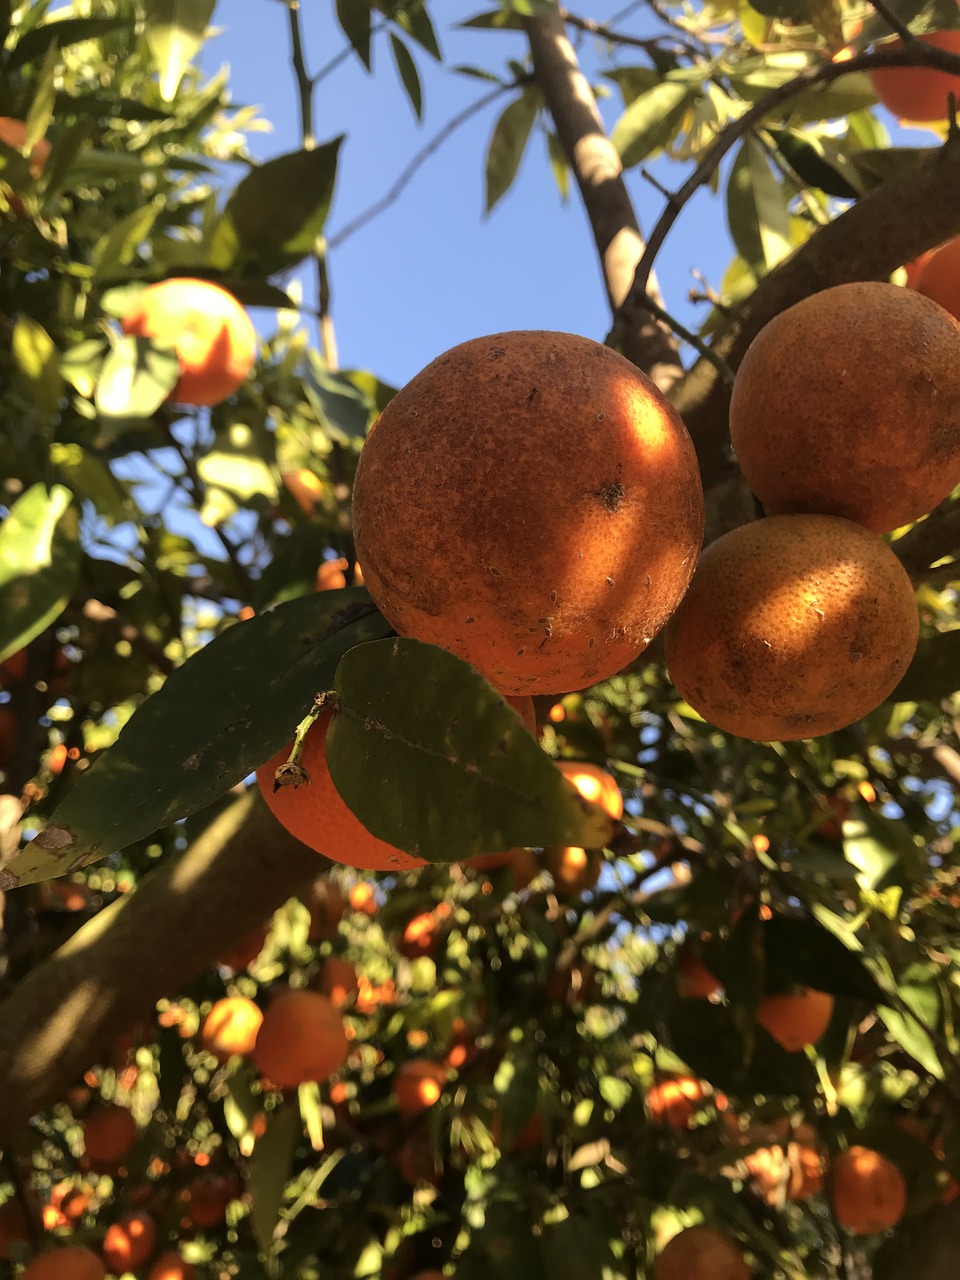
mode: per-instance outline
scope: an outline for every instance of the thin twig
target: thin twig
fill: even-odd
[[[415,155],[385,194],[327,240],[330,250],[338,247],[368,223],[385,211],[399,198],[422,166],[449,138],[454,132],[507,91],[519,87],[513,83],[499,84],[456,115]]]
[[[291,43],[291,60],[297,84],[301,126],[301,133],[304,147],[309,148],[314,145],[313,122],[313,91],[316,80],[310,77],[306,68],[300,20],[300,8],[298,0],[293,0],[288,6],[288,21]],[[338,57],[345,57],[352,51],[349,47]]]
[[[562,7],[559,14],[569,26],[604,39],[613,44],[639,48],[649,52],[659,52],[670,37],[665,36],[645,37],[634,36],[614,30],[609,26],[592,19],[579,16]],[[687,46],[680,45],[680,49],[685,52],[691,52]]]
[[[918,38],[911,32],[909,28],[889,6],[884,0],[870,0],[875,11],[900,38],[907,44],[916,43]]]
[[[712,350],[709,344],[685,326],[649,295],[645,295],[641,300],[641,305],[669,327],[675,334],[690,345],[715,368],[725,384],[732,387],[734,380],[734,373],[726,362]],[[616,325],[611,332],[611,337],[617,333]]]

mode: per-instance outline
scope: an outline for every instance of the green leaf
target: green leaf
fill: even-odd
[[[538,91],[526,89],[506,107],[496,123],[488,149],[486,160],[486,212],[489,213],[513,183],[534,122],[540,106],[540,97]]]
[[[175,352],[162,349],[149,340],[130,335],[119,339],[102,363],[95,393],[95,404],[102,421],[96,444],[100,445],[113,438],[132,423],[136,424],[150,418],[167,399],[178,382],[181,366]]]
[[[670,81],[663,81],[636,97],[616,123],[611,134],[611,140],[625,168],[640,164],[656,151],[668,144],[677,131],[684,116],[697,97],[697,90],[689,85]]]
[[[730,234],[739,253],[755,275],[761,275],[791,251],[788,201],[783,189],[772,172],[765,155],[756,140],[747,138],[742,145],[731,168],[727,188],[727,215]]]
[[[864,191],[868,191],[892,178],[902,178],[913,170],[924,156],[929,154],[929,148],[893,147],[866,149],[852,152],[849,156],[849,162],[857,174]]]
[[[166,102],[172,102],[175,98],[183,76],[202,45],[216,6],[216,0],[145,0],[146,42],[159,72],[159,86],[161,98]]]
[[[343,372],[332,372],[326,368],[318,354],[312,350],[307,353],[307,364],[304,391],[331,439],[340,444],[348,446],[361,443],[365,437],[370,419],[370,404],[366,395]]]
[[[754,1051],[749,1060],[745,1058],[742,1041],[727,1007],[700,1000],[679,1000],[673,1007],[667,1020],[670,1046],[694,1072],[725,1092],[743,1096],[764,1093],[777,1097],[793,1094],[812,1096],[816,1086],[816,1075],[812,1064],[803,1053],[788,1053],[760,1028],[757,1033]]]
[[[960,686],[960,628],[928,636],[921,640],[914,657],[897,687],[890,696],[888,702],[936,702],[953,694]]]
[[[399,10],[396,15],[397,24],[431,56],[438,61],[442,61],[442,55],[434,27],[424,2],[411,5],[409,9]]]
[[[361,587],[301,597],[228,628],[168,677],[163,686],[136,710],[112,747],[98,754],[94,766],[81,775],[51,817],[49,826],[6,868],[24,884],[62,874],[67,868],[92,862],[208,805],[250,774],[288,740],[318,691],[332,687],[337,662],[348,648],[391,632]]]
[[[57,411],[63,388],[59,365],[59,354],[50,336],[38,322],[22,314],[14,324],[12,338],[12,353],[18,369],[28,386],[33,400],[41,412],[52,418]]]
[[[519,15],[504,8],[498,8],[494,10],[483,12],[458,24],[460,29],[472,29],[523,30],[522,21]]]
[[[641,95],[652,89],[662,81],[662,77],[655,67],[637,66],[615,68],[603,73],[606,78],[615,82],[620,90],[626,108]]]
[[[843,838],[845,857],[857,870],[857,880],[862,887],[872,891],[877,889],[912,849],[911,837],[903,832],[899,825],[870,810],[865,810],[862,821],[843,821]]]
[[[336,16],[342,31],[369,72],[371,66],[371,40],[372,28],[370,3],[366,0],[336,0]]]
[[[324,227],[334,192],[339,148],[343,135],[315,148],[281,155],[255,168],[241,181],[230,195],[221,220],[235,238],[239,260],[257,266],[259,275],[270,275],[294,265],[312,251]],[[245,268],[244,274],[253,274]]]
[[[274,1236],[286,1186],[291,1176],[294,1155],[301,1132],[300,1110],[294,1105],[288,1104],[270,1113],[265,1132],[257,1141],[247,1167],[247,1188],[251,1197],[251,1216],[255,1236],[263,1254],[269,1257],[273,1251]]]
[[[750,0],[751,6],[754,10],[764,16],[795,22],[807,19],[808,0]]]
[[[83,449],[80,445],[55,442],[50,449],[50,460],[61,478],[76,495],[78,499],[91,502],[98,515],[111,525],[136,518],[136,507],[123,485],[101,458]]]
[[[429,861],[446,862],[519,846],[556,844],[602,848],[611,837],[615,825],[598,808],[583,801],[521,725],[512,710],[480,674],[461,659],[441,649],[410,639],[391,639],[352,650],[339,664],[336,681],[340,710],[331,723],[327,738],[327,759],[333,782],[344,800],[376,837]]]
[[[6,55],[5,64],[8,70],[21,67],[27,63],[40,60],[52,49],[61,49],[119,31],[131,30],[133,19],[127,17],[105,18],[66,18],[62,20],[46,22],[25,33]]]
[[[795,983],[838,996],[847,996],[877,1004],[883,997],[883,992],[864,964],[862,955],[849,949],[838,937],[830,933],[814,920],[777,915],[763,925],[762,934],[770,990],[782,990]]]
[[[890,1034],[903,1050],[918,1062],[926,1072],[938,1079],[944,1079],[944,1071],[936,1047],[927,1033],[911,1015],[886,1006],[879,1006],[876,1012]],[[900,995],[905,998],[908,988],[900,988]]]
[[[7,517],[0,525],[0,662],[29,643],[46,629],[64,610],[78,580],[80,559],[75,510],[71,509],[72,493],[64,487],[35,484],[13,504]]]
[[[832,147],[829,155],[822,140],[793,129],[771,129],[778,150],[789,165],[804,183],[834,197],[846,199],[855,199],[864,192],[865,188],[850,160]]]
[[[199,475],[206,484],[220,488],[245,500],[257,495],[261,495],[276,503],[279,494],[273,473],[265,458],[266,442],[245,423],[234,423],[227,430],[218,431],[214,447],[203,454],[197,465]]]
[[[556,134],[548,129],[546,133],[548,152],[548,157],[553,175],[563,203],[566,203],[569,197],[569,186],[570,170],[565,152]]]
[[[418,119],[422,119],[422,89],[419,75],[413,59],[406,45],[394,34],[390,32],[390,44],[397,70],[414,111]]]
[[[115,275],[120,267],[128,266],[137,254],[142,244],[149,236],[154,224],[164,205],[164,201],[154,201],[137,209],[115,224],[99,239],[93,248],[91,258],[95,278],[101,279]]]

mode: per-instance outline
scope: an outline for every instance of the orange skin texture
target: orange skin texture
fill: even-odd
[[[263,1013],[255,1002],[245,997],[235,996],[221,999],[214,1004],[203,1023],[200,1034],[200,1042],[206,1050],[214,1054],[222,1061],[227,1061],[232,1055],[248,1056],[253,1050],[263,1019]]]
[[[835,1215],[840,1224],[853,1234],[866,1235],[886,1230],[900,1221],[906,1209],[907,1189],[903,1174],[891,1160],[874,1150],[855,1144],[839,1155],[832,1163],[830,1193]]]
[[[189,278],[175,278],[148,286],[138,297],[131,311],[121,319],[121,326],[126,334],[152,339],[175,350],[181,366],[180,379],[168,398],[175,403],[194,405],[216,405],[227,399],[240,387],[253,367],[257,352],[257,336],[249,316],[234,296],[219,286],[208,281]]]
[[[815,294],[776,316],[754,339],[737,370],[730,405],[730,436],[744,477],[769,515],[796,512],[843,516],[879,533],[889,532],[931,511],[960,480],[960,323],[919,292],[880,281],[844,284]]]
[[[681,695],[699,714],[725,732],[760,741],[795,740],[831,733],[864,718],[892,692],[913,657],[919,634],[919,619],[912,583],[888,544],[854,523],[829,516],[795,515],[768,518],[737,528],[706,548],[689,592],[666,631],[665,656],[669,674]]]
[[[900,119],[915,122],[930,122],[946,120],[948,114],[948,95],[952,92],[960,101],[960,76],[923,67],[905,67],[901,68],[874,68],[869,74],[873,89],[880,103]],[[919,39],[938,48],[954,53],[960,53],[960,30],[944,30],[925,33]],[[882,46],[890,51],[903,48],[903,42],[898,39]]]
[[[265,800],[282,825],[302,843],[333,860],[355,868],[396,871],[413,869],[427,865],[424,861],[376,838],[361,823],[341,798],[335,787],[326,764],[325,748],[326,736],[333,713],[329,707],[318,718],[306,736],[300,761],[311,781],[298,787],[286,786],[273,791],[275,770],[288,759],[292,743],[288,743],[257,771],[257,780]]]
[[[835,1002],[831,995],[809,989],[795,994],[776,994],[763,997],[757,1011],[757,1022],[788,1052],[798,1052],[808,1045],[815,1044],[825,1032],[830,1022]]]
[[[393,1091],[400,1113],[407,1116],[417,1115],[434,1105],[439,1099],[447,1082],[448,1072],[442,1065],[428,1060],[417,1059],[409,1061],[401,1065],[394,1078]]]
[[[153,1254],[157,1239],[157,1227],[152,1217],[143,1211],[135,1211],[124,1214],[109,1226],[104,1237],[102,1248],[103,1256],[110,1269],[119,1275],[143,1265]]]
[[[302,1083],[324,1081],[340,1069],[347,1057],[349,1046],[341,1016],[329,998],[317,992],[301,990],[287,990],[275,998],[267,1008],[252,1056],[253,1063],[270,1081],[282,1088],[294,1088]]]
[[[336,1008],[341,1008],[355,996],[359,989],[359,984],[357,972],[353,964],[339,956],[331,956],[326,961],[320,974],[319,990],[330,999]]]
[[[565,693],[607,679],[634,660],[663,626],[685,591],[703,539],[703,499],[695,452],[682,422],[651,382],[620,355],[588,339],[568,334],[529,331],[496,334],[466,342],[435,359],[396,395],[374,425],[362,450],[354,486],[355,538],[369,593],[397,632],[439,645],[468,660],[504,693]]]
[[[679,1132],[688,1128],[693,1117],[700,1108],[706,1096],[700,1081],[689,1077],[679,1077],[653,1084],[646,1095],[647,1107],[652,1120],[655,1124],[664,1124]]]
[[[960,319],[960,236],[946,243],[938,249],[918,260],[920,266],[915,285],[917,291],[937,303],[955,318]]]
[[[149,1271],[147,1280],[196,1280],[197,1276],[196,1268],[191,1264],[186,1262],[173,1252],[168,1252],[158,1257]]]
[[[682,1230],[668,1242],[656,1260],[653,1274],[654,1280],[749,1280],[749,1270],[740,1248],[719,1230],[705,1225],[699,1225]]]
[[[108,1104],[100,1106],[89,1114],[84,1123],[84,1144],[86,1153],[95,1166],[109,1167],[118,1165],[137,1139],[138,1131],[135,1119],[127,1109],[118,1105]]]
[[[21,1274],[20,1280],[104,1280],[106,1273],[103,1263],[97,1255],[87,1248],[77,1245],[70,1245],[36,1256]]]

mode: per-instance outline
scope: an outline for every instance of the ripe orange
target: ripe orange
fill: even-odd
[[[529,1152],[542,1145],[544,1138],[544,1129],[542,1117],[538,1111],[532,1112],[523,1127],[509,1143],[505,1145],[502,1134],[502,1116],[499,1110],[494,1114],[491,1126],[491,1135],[495,1143],[499,1148],[521,1153]]]
[[[196,1280],[197,1276],[196,1268],[192,1264],[185,1262],[176,1252],[169,1252],[161,1255],[156,1259],[148,1274],[147,1280]]]
[[[322,500],[325,490],[324,482],[313,472],[303,466],[295,471],[283,473],[281,477],[284,484],[297,504],[306,515],[311,515],[318,503]]]
[[[863,1235],[879,1233],[895,1225],[904,1214],[907,1200],[906,1182],[899,1168],[888,1158],[876,1151],[855,1144],[843,1152],[833,1161],[830,1183],[830,1192],[836,1220],[850,1232]]]
[[[681,695],[702,716],[726,732],[762,741],[810,738],[838,730],[864,717],[891,693],[913,657],[920,629],[913,588],[904,568],[886,543],[857,524],[831,516],[789,515],[763,519],[723,535],[705,550],[691,588],[666,631],[665,654],[669,674]]]
[[[93,1189],[84,1183],[78,1186],[68,1181],[63,1181],[54,1185],[51,1191],[48,1207],[58,1215],[57,1225],[77,1222],[87,1211],[93,1200]]]
[[[359,987],[357,971],[353,964],[339,956],[330,956],[325,962],[319,978],[319,990],[328,997],[336,1008],[341,1008],[357,994]]]
[[[103,1263],[97,1255],[85,1247],[77,1245],[68,1245],[36,1256],[21,1273],[19,1280],[104,1280],[106,1273]]]
[[[744,1157],[744,1163],[754,1183],[755,1189],[768,1204],[779,1204],[785,1201],[797,1202],[818,1193],[823,1187],[825,1164],[824,1159],[817,1147],[815,1131],[809,1125],[801,1125],[796,1131],[796,1137],[787,1143],[759,1148]]]
[[[344,897],[339,883],[328,876],[322,876],[314,884],[307,903],[310,911],[311,921],[308,937],[312,941],[335,936],[339,924],[344,914]]]
[[[288,989],[274,998],[265,1011],[262,1025],[251,1057],[258,1069],[273,1083],[283,1088],[294,1088],[305,1082],[326,1080],[340,1068],[346,1059],[349,1047],[341,1016],[328,997],[313,991]]]
[[[905,67],[901,68],[875,68],[869,73],[874,92],[880,103],[900,119],[915,122],[944,121],[948,115],[948,96],[951,92],[960,101],[960,76],[923,67]],[[960,53],[960,30],[944,30],[930,32],[920,36],[920,40],[949,52]],[[890,50],[902,48],[904,43],[898,39],[882,46]]]
[[[421,956],[433,955],[439,943],[442,921],[450,916],[452,909],[445,903],[441,902],[432,910],[419,913],[408,922],[397,945],[400,952],[411,959]]]
[[[378,903],[374,886],[367,882],[359,882],[351,887],[348,894],[348,902],[353,911],[372,916],[376,914],[378,909]]]
[[[419,1059],[406,1062],[399,1067],[393,1082],[393,1091],[400,1113],[410,1116],[418,1114],[435,1104],[441,1096],[448,1079],[447,1070],[439,1064],[431,1061]]]
[[[217,405],[232,395],[245,380],[255,362],[257,351],[257,335],[247,312],[230,292],[208,281],[190,278],[174,278],[146,287],[120,322],[125,333],[152,339],[175,350],[180,363],[180,378],[169,398],[175,403],[195,405]]]
[[[657,1124],[664,1124],[677,1131],[686,1129],[701,1106],[706,1096],[701,1082],[693,1078],[683,1076],[655,1083],[646,1093],[646,1104],[652,1121]]]
[[[705,1225],[697,1225],[681,1231],[670,1240],[657,1258],[653,1275],[655,1280],[749,1280],[749,1270],[740,1248],[719,1230]]]
[[[381,985],[373,985],[365,975],[360,975],[355,1008],[357,1013],[368,1015],[373,1014],[381,1005],[392,1005],[396,998],[395,984],[391,978]]]
[[[557,892],[566,895],[574,895],[583,893],[593,888],[598,881],[603,862],[602,855],[596,850],[587,850],[581,847],[550,846],[544,852],[543,865],[551,872]]]
[[[960,237],[957,237],[917,261],[920,265],[914,286],[917,291],[937,303],[956,318],[960,320]]]
[[[938,250],[934,248],[926,251],[917,258],[903,267],[906,277],[906,287],[916,289],[918,281],[924,269]],[[952,314],[956,314],[951,307],[946,307]]]
[[[119,1275],[142,1266],[153,1254],[157,1239],[157,1227],[153,1218],[145,1211],[134,1211],[123,1214],[107,1228],[102,1245],[102,1253],[111,1271]]]
[[[412,1187],[424,1182],[438,1188],[442,1179],[443,1170],[441,1160],[428,1133],[414,1130],[396,1152],[394,1159],[401,1177]]]
[[[217,1173],[205,1172],[192,1179],[183,1190],[180,1197],[185,1206],[185,1216],[194,1225],[203,1228],[210,1228],[218,1225],[224,1221],[228,1206],[239,1193],[240,1188],[236,1179]]]
[[[882,534],[925,515],[950,493],[960,475],[960,324],[919,292],[880,282],[857,282],[826,289],[785,310],[762,329],[738,367],[730,405],[730,435],[743,475],[769,514],[805,512],[846,517]]]
[[[564,693],[606,679],[634,660],[661,628],[686,590],[703,536],[702,491],[695,451],[678,415],[648,379],[612,349],[575,335],[532,331],[495,334],[463,343],[434,360],[393,398],[366,438],[355,477],[354,500],[355,541],[371,596],[398,632],[445,647],[470,662],[505,693]]]
[[[241,971],[247,969],[259,955],[265,945],[269,929],[269,924],[259,926],[220,957],[217,963],[237,971]]]
[[[26,134],[26,126],[24,122],[10,117],[0,117],[0,139],[10,147],[22,152],[25,146]],[[41,138],[32,147],[27,160],[28,169],[33,179],[39,179],[45,167],[51,150],[49,142]],[[12,193],[8,197],[10,212],[16,216],[23,216],[25,209],[22,201],[18,195]]]
[[[757,1022],[788,1052],[798,1052],[806,1046],[816,1043],[826,1031],[833,1013],[834,1000],[831,995],[810,989],[805,989],[793,994],[774,994],[765,996],[761,999],[757,1012]]]
[[[708,998],[722,991],[722,985],[703,963],[690,953],[683,953],[679,960],[676,973],[678,993],[683,998]]]
[[[119,1105],[107,1104],[99,1106],[86,1117],[83,1127],[84,1145],[86,1153],[95,1168],[107,1171],[118,1166],[133,1145],[138,1135],[137,1124],[129,1110]]]
[[[306,737],[300,762],[310,777],[309,783],[298,786],[286,786],[273,791],[275,771],[288,759],[291,747],[289,743],[257,770],[257,780],[266,802],[283,826],[300,841],[333,860],[352,867],[375,870],[408,870],[426,865],[424,861],[376,838],[366,829],[341,798],[335,787],[326,764],[325,749],[326,735],[333,713],[331,708],[321,713]]]
[[[0,769],[7,769],[14,756],[16,750],[18,734],[18,719],[16,714],[8,705],[0,705]]]
[[[559,770],[584,798],[600,806],[608,815],[616,820],[622,818],[624,810],[623,797],[615,778],[607,771],[591,763],[560,759],[554,762]]]
[[[248,1056],[253,1050],[263,1019],[263,1013],[254,1001],[246,997],[232,996],[217,1001],[205,1018],[200,1033],[200,1040],[203,1047],[224,1062],[233,1055]]]

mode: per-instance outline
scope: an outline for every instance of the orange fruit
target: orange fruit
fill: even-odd
[[[426,866],[424,861],[376,838],[366,829],[341,798],[335,787],[326,764],[325,749],[326,735],[334,710],[328,707],[316,720],[305,739],[300,763],[309,776],[309,783],[273,789],[275,772],[288,758],[293,744],[289,743],[257,770],[257,780],[266,802],[283,826],[301,842],[332,860],[357,868],[396,871]]]
[[[917,258],[903,267],[906,277],[906,287],[915,289],[923,270],[938,250],[934,248],[926,251]],[[944,307],[953,314],[957,314],[951,307]],[[941,301],[940,305],[944,305]]]
[[[792,994],[773,994],[765,996],[760,1001],[757,1012],[757,1022],[788,1052],[798,1052],[806,1046],[815,1044],[825,1032],[833,1015],[834,1000],[832,995],[810,989],[806,989]]]
[[[768,514],[807,512],[845,517],[879,533],[891,531],[926,514],[948,495],[960,477],[960,324],[921,293],[880,281],[843,284],[812,295],[778,315],[755,338],[737,369],[730,406],[730,435],[743,475]]]
[[[653,1271],[654,1280],[749,1280],[749,1271],[742,1252],[738,1246],[719,1230],[705,1225],[697,1225],[681,1231],[668,1242],[657,1258]]]
[[[26,138],[26,123],[12,117],[0,117],[0,140],[15,150],[23,151]],[[45,167],[51,150],[51,144],[42,137],[33,144],[28,157],[28,169],[34,179],[39,179]],[[11,210],[19,214],[23,214],[23,205],[15,196],[11,201]]]
[[[122,1215],[107,1228],[102,1245],[103,1256],[110,1269],[118,1275],[142,1266],[153,1254],[157,1239],[157,1226],[152,1217],[144,1211],[132,1211]]]
[[[366,438],[356,474],[353,505],[356,545],[369,593],[397,632],[439,645],[469,661],[504,693],[563,693],[601,681],[635,660],[661,628],[686,590],[703,536],[702,490],[695,452],[680,417],[650,381],[622,356],[591,340],[570,334],[528,331],[496,334],[463,343],[435,359],[392,399]]]
[[[622,818],[624,810],[623,797],[615,778],[607,771],[591,763],[560,759],[554,762],[559,770],[584,798],[600,806],[608,815],[616,820]]]
[[[830,1194],[837,1221],[850,1232],[863,1235],[879,1233],[897,1224],[904,1214],[907,1200],[906,1182],[900,1170],[889,1158],[874,1150],[854,1144],[833,1160],[830,1183]]]
[[[180,379],[168,398],[175,403],[195,405],[216,405],[231,396],[245,380],[255,362],[257,351],[257,335],[247,312],[230,292],[208,281],[190,278],[172,278],[147,287],[140,293],[131,309],[120,321],[125,333],[154,340],[175,350],[180,363]]]
[[[347,584],[346,573],[348,562],[346,558],[341,557],[333,560],[324,560],[317,569],[315,580],[315,590],[320,591],[345,588]]]
[[[294,1088],[305,1082],[326,1080],[340,1068],[346,1059],[349,1047],[341,1015],[327,996],[312,991],[288,989],[274,998],[265,1011],[262,1025],[251,1058],[258,1069],[273,1083],[283,1088]]]
[[[247,997],[233,996],[217,1000],[203,1022],[200,1033],[202,1047],[225,1062],[233,1055],[248,1056],[253,1050],[263,1019],[263,1013],[257,1004]]]
[[[512,888],[516,894],[526,889],[539,872],[541,868],[540,860],[531,848],[520,847],[512,851],[512,856],[510,864]]]
[[[866,716],[892,692],[913,656],[920,630],[913,588],[902,565],[886,543],[857,524],[831,516],[789,515],[762,519],[721,536],[704,551],[692,586],[666,631],[665,656],[669,674],[681,695],[699,714],[725,732],[763,741],[811,738],[840,729]]]
[[[345,904],[342,891],[338,882],[330,877],[324,875],[315,882],[309,895],[307,904],[310,910],[311,922],[308,936],[311,941],[333,937],[343,916]]]
[[[397,1150],[394,1159],[401,1177],[412,1187],[424,1182],[439,1188],[443,1172],[442,1163],[429,1135],[415,1130]]]
[[[357,972],[353,964],[339,956],[331,956],[325,962],[319,978],[319,990],[330,999],[336,1008],[341,1008],[355,996],[359,989],[359,984]]]
[[[258,927],[242,939],[226,952],[222,954],[217,963],[237,971],[246,970],[259,955],[265,945],[269,929],[269,924],[265,924]]]
[[[465,865],[479,871],[487,871],[500,869],[512,863],[515,850],[509,850],[501,853],[487,854],[481,854],[467,860]]]
[[[0,705],[0,769],[8,768],[15,754],[18,736],[18,719],[16,714],[8,705]]]
[[[948,115],[948,96],[951,92],[960,101],[960,76],[923,67],[873,68],[869,74],[873,89],[880,103],[900,119],[915,122],[944,121]],[[918,37],[922,41],[952,53],[960,53],[960,31],[956,30],[931,31]],[[902,48],[903,42],[897,38],[881,47],[891,50]]]
[[[240,1188],[236,1179],[220,1174],[205,1172],[191,1180],[183,1190],[180,1197],[185,1206],[185,1215],[193,1225],[203,1228],[215,1227],[224,1221],[229,1204],[239,1194]]]
[[[448,1079],[447,1070],[440,1064],[427,1060],[418,1059],[403,1063],[397,1071],[393,1084],[393,1091],[400,1113],[410,1116],[418,1114],[435,1104],[441,1096]]]
[[[117,1166],[132,1147],[138,1136],[137,1124],[132,1115],[126,1108],[113,1104],[103,1104],[90,1112],[83,1124],[84,1145],[86,1153],[94,1167],[108,1170]]]
[[[646,1094],[647,1107],[653,1123],[664,1124],[677,1131],[686,1129],[707,1096],[700,1081],[690,1077],[678,1077],[653,1084]]]
[[[839,793],[831,793],[821,797],[822,806],[832,815],[824,819],[816,828],[816,833],[826,839],[843,840],[843,823],[849,816],[852,805],[849,798]]]
[[[104,1280],[106,1273],[103,1263],[97,1255],[85,1247],[77,1245],[68,1245],[36,1256],[27,1266],[21,1274],[18,1280]]]
[[[378,909],[378,903],[374,886],[367,882],[361,882],[351,886],[348,895],[348,902],[353,911],[371,916],[375,915]]]
[[[914,286],[917,291],[937,303],[955,318],[960,319],[960,236],[917,260],[919,267]]]
[[[197,1276],[196,1268],[191,1264],[184,1261],[176,1252],[168,1252],[159,1256],[155,1261],[148,1274],[147,1280],[196,1280]]]
[[[398,951],[409,958],[432,955],[436,951],[439,941],[439,932],[443,920],[450,916],[451,910],[447,904],[441,902],[432,910],[419,913],[410,920],[405,927],[398,944]]]
[[[93,1189],[85,1184],[78,1186],[68,1181],[63,1181],[54,1185],[51,1191],[49,1205],[65,1223],[74,1223],[84,1216],[93,1200]]]
[[[678,961],[676,976],[678,993],[683,998],[708,998],[722,991],[722,985],[701,961],[689,953],[683,953]]]
[[[522,1128],[510,1142],[505,1146],[502,1135],[502,1116],[499,1110],[494,1114],[491,1126],[491,1135],[495,1143],[499,1148],[522,1153],[527,1153],[542,1145],[544,1138],[544,1130],[542,1118],[539,1112],[533,1111]]]
[[[574,895],[586,892],[595,886],[599,878],[603,862],[602,856],[598,851],[575,847],[552,846],[544,850],[544,865],[553,877],[556,891],[561,894]]]
[[[294,471],[282,473],[281,479],[300,509],[308,516],[312,514],[316,506],[323,498],[325,491],[324,482],[313,472],[307,468],[303,467]]]
[[[392,979],[380,985],[373,985],[367,977],[360,975],[358,982],[358,992],[355,1004],[356,1013],[367,1015],[373,1014],[380,1005],[390,1005],[394,1003],[396,998],[395,985]]]

